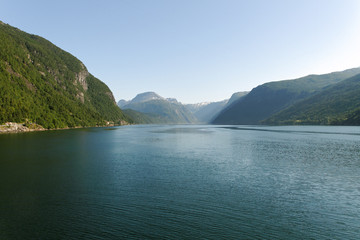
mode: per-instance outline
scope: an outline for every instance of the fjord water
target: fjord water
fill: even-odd
[[[0,135],[0,239],[359,239],[360,233],[360,129],[356,127],[267,127],[245,126],[155,126],[133,126],[81,129],[20,134]]]

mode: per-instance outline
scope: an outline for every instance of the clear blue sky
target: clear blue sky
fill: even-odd
[[[60,0],[56,1],[42,0],[0,0],[0,20],[27,32],[42,36],[81,60],[92,74],[107,84],[113,92],[116,100],[133,98],[139,92],[154,91],[165,97],[174,97],[184,103],[222,100],[230,97],[232,93],[251,89],[265,82],[295,78],[314,73],[325,73],[360,66],[360,0],[179,0]]]

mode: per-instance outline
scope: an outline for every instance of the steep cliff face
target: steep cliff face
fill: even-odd
[[[127,119],[116,105],[113,95],[109,88],[102,82],[90,74],[82,62],[70,54],[62,50],[43,38],[23,32],[2,22],[0,26],[0,123],[11,122],[22,122],[26,121],[35,122],[47,128],[55,128],[102,125],[108,122],[119,123]]]

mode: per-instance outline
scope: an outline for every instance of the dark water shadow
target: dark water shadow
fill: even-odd
[[[267,132],[286,133],[297,133],[316,134],[321,134],[340,135],[345,135],[360,136],[360,133],[341,132],[314,131],[304,130],[287,130],[273,129],[259,128],[255,128],[237,127],[229,126],[227,127],[220,127],[218,128],[226,129],[244,131],[256,131]]]

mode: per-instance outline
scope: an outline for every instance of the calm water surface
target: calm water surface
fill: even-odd
[[[6,135],[0,135],[0,239],[360,239],[360,127],[268,127],[246,126],[156,126],[134,126],[56,131]]]

